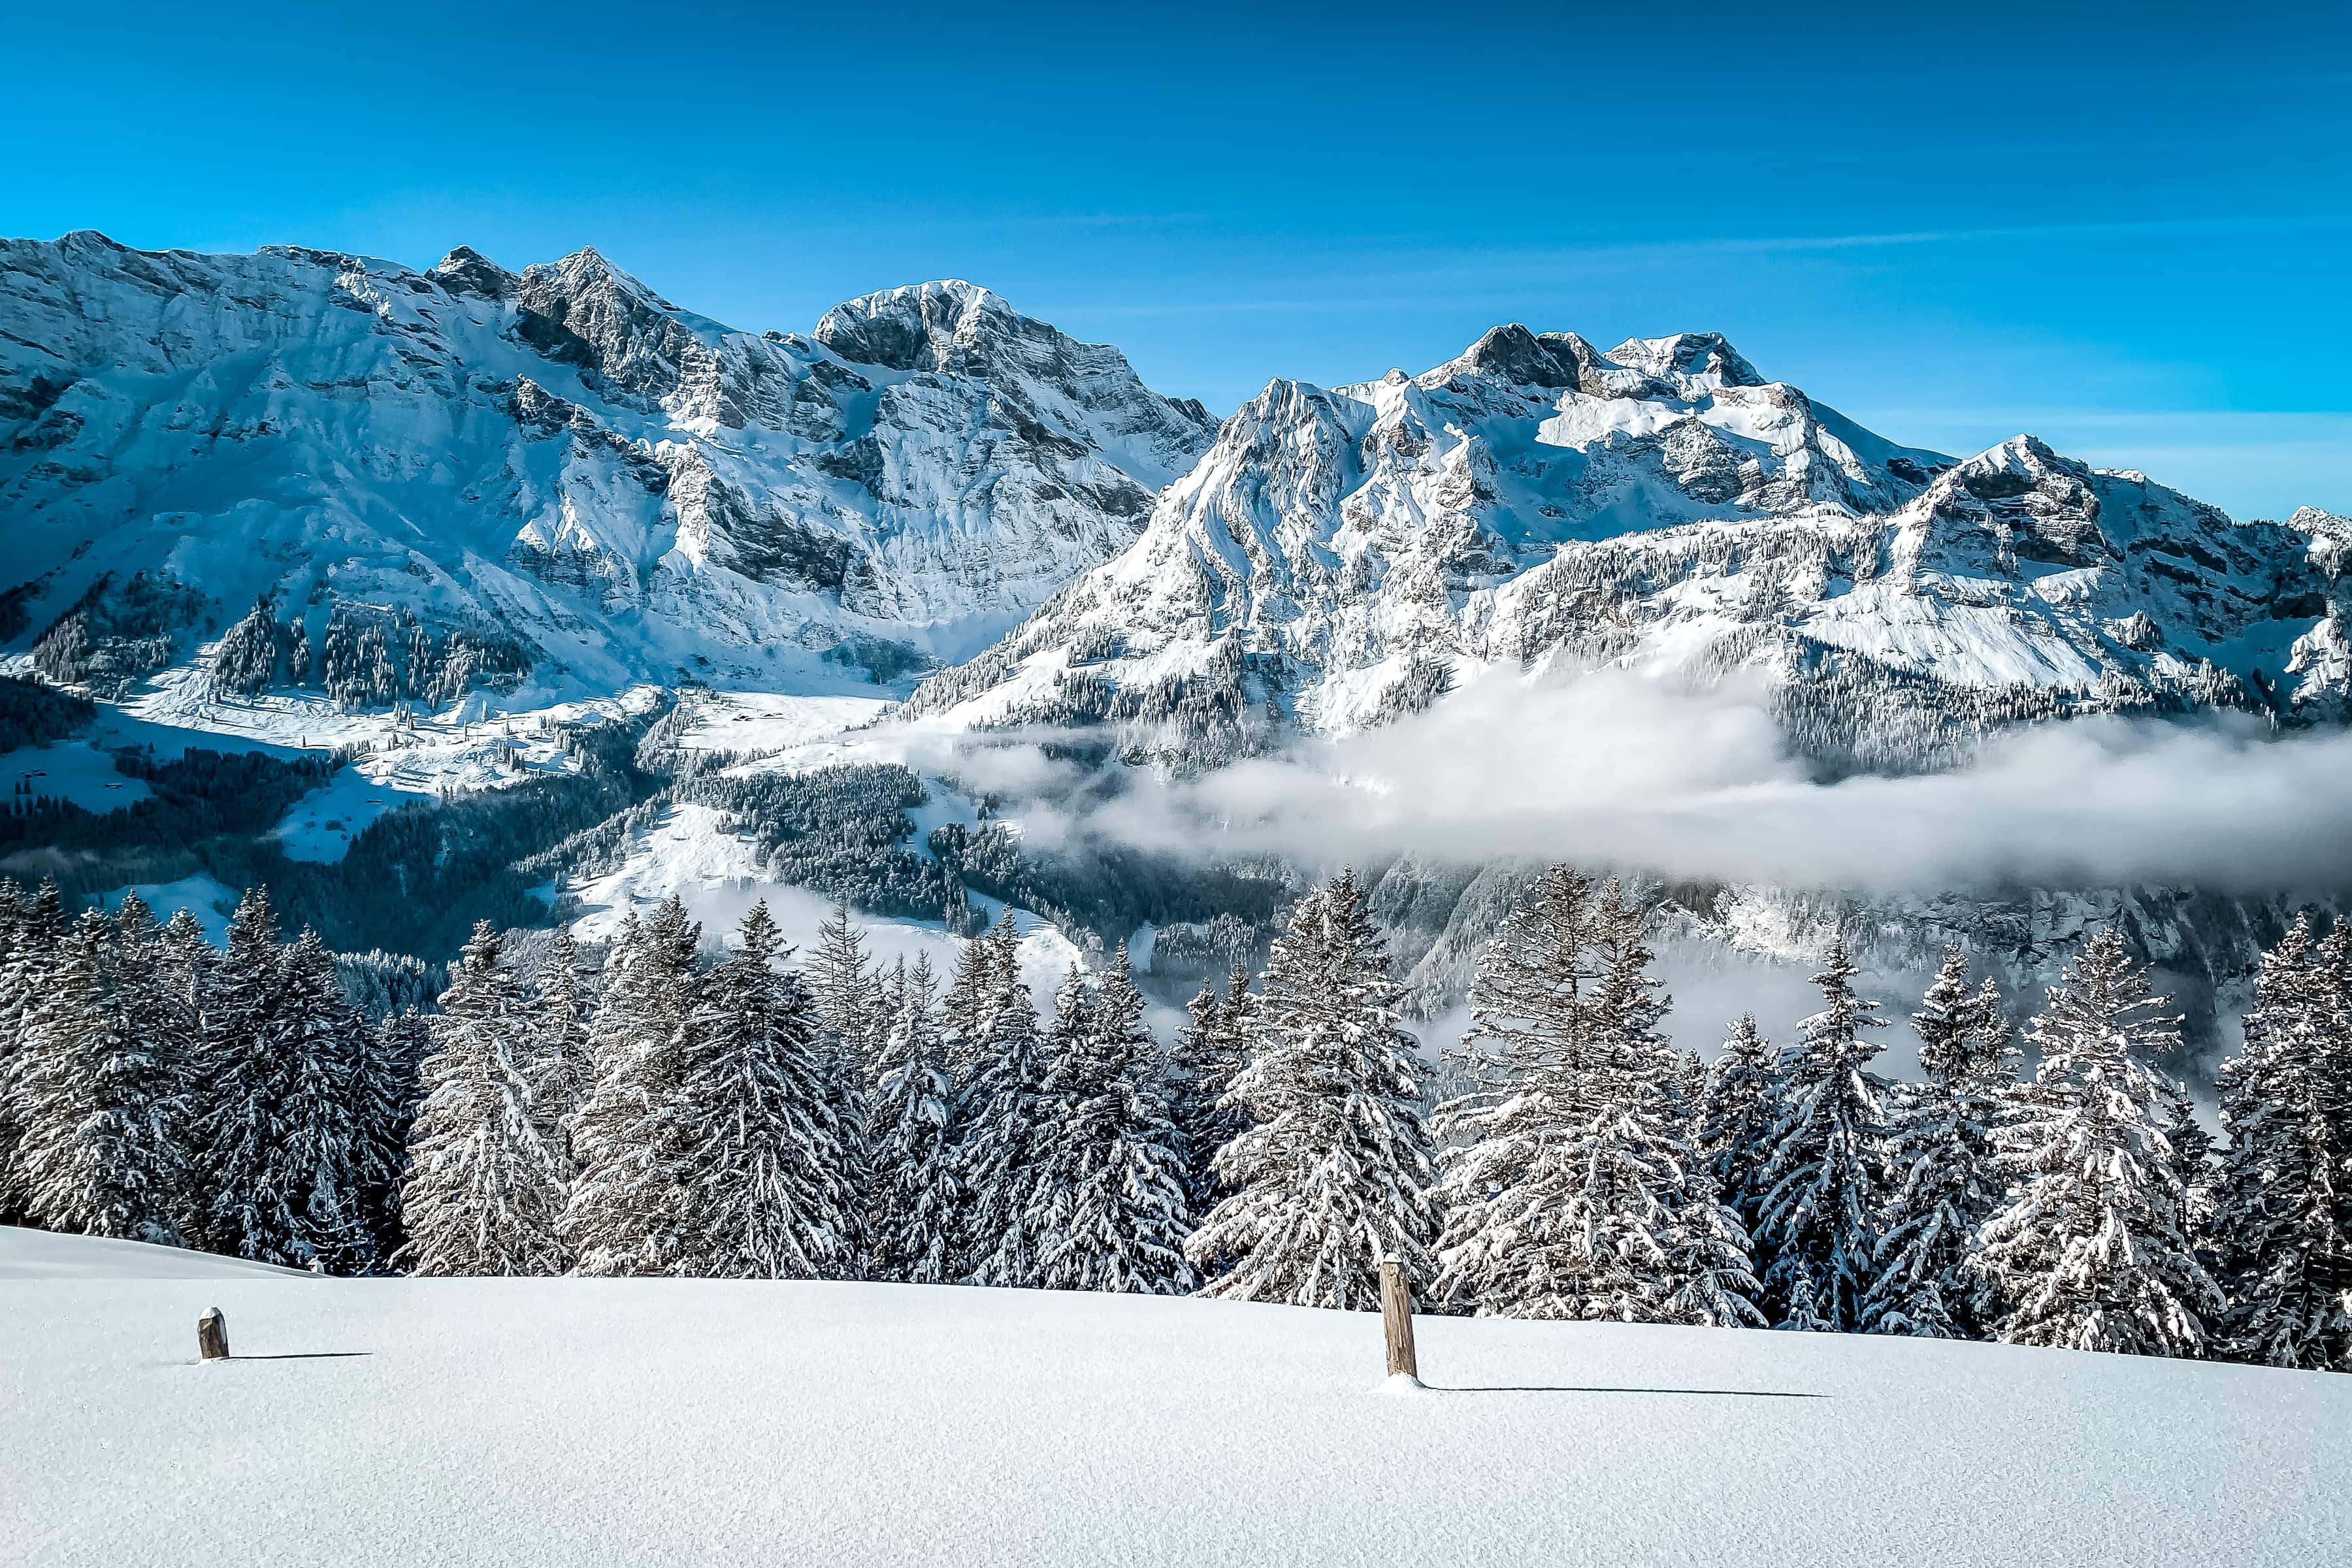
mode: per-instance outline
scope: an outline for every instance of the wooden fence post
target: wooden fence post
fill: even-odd
[[[224,1316],[217,1307],[209,1309],[198,1321],[197,1330],[200,1358],[204,1361],[228,1359],[230,1355]]]
[[[1412,1308],[1411,1287],[1402,1260],[1391,1256],[1381,1260],[1381,1297],[1386,1348],[1387,1369],[1390,1378],[1402,1376],[1419,1381],[1412,1317]]]

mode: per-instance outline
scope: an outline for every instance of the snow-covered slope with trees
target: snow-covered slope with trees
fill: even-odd
[[[1088,1293],[720,1280],[111,1280],[0,1279],[0,1373],[13,1417],[0,1426],[7,1542],[30,1563],[195,1565],[274,1560],[520,1564],[811,1558],[843,1563],[1347,1563],[1880,1564],[1901,1563],[2294,1566],[2340,1560],[2352,1535],[2339,1457],[2352,1436],[2352,1382],[2309,1373],[1898,1338],[1423,1318],[1418,1333],[1427,1395],[1381,1398],[1380,1320],[1366,1313]],[[219,1306],[236,1360],[195,1363],[194,1320]]]
[[[0,241],[0,498],[14,556],[0,595],[0,643],[37,648],[44,673],[111,693],[151,670],[185,662],[269,593],[277,613],[242,626],[225,653],[233,685],[317,684],[374,705],[530,679],[563,695],[614,690],[636,679],[712,679],[793,690],[898,679],[936,660],[961,658],[1134,538],[1154,494],[1208,446],[1213,424],[1199,405],[1157,397],[1114,349],[1077,342],[961,281],[898,289],[838,306],[808,334],[739,332],[679,308],[589,249],[514,273],[462,247],[428,271],[331,252],[277,246],[246,257],[132,251],[86,231],[55,242]]]
[[[1713,334],[1632,341],[1602,355],[1579,337],[1507,326],[1433,371],[1328,391],[1279,380],[1229,418],[1201,464],[1163,494],[1142,537],[969,666],[931,678],[908,707],[971,723],[1118,721],[1164,752],[1203,763],[1266,748],[1289,728],[1339,733],[1423,708],[1453,682],[1481,668],[1615,666],[1700,685],[1752,671],[1773,687],[1794,739],[1832,767],[1934,767],[2000,722],[2079,711],[2235,704],[2299,719],[2342,716],[2348,672],[2339,574],[2352,552],[2352,522],[2307,509],[2287,522],[2240,522],[2135,473],[2091,470],[2024,435],[1964,461],[1892,444],[1755,368]]]

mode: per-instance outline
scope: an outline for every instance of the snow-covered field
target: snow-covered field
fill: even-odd
[[[315,1279],[303,1272],[246,1259],[110,1238],[63,1235],[0,1225],[0,1279]]]
[[[90,1279],[49,1238],[58,1278],[1,1277],[0,1558],[45,1564],[767,1563],[1784,1564],[2323,1564],[2352,1558],[2352,1379],[1981,1345],[1750,1332],[1421,1319],[1425,1396],[1380,1398],[1381,1328],[1373,1316],[1192,1300],[857,1285],[685,1281]],[[196,1363],[194,1320],[218,1305],[238,1360]]]
[[[15,792],[24,787],[31,796],[60,799],[94,812],[107,813],[126,807],[152,793],[145,782],[120,773],[110,755],[83,742],[70,742],[18,749],[0,756],[0,798],[16,798]]]
[[[868,722],[890,705],[887,699],[745,692],[702,694],[695,698],[695,721],[680,738],[679,744],[686,750],[767,755],[831,739],[852,727]],[[822,758],[807,765],[821,765]]]

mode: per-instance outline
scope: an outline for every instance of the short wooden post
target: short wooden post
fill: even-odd
[[[1402,1376],[1419,1380],[1412,1317],[1412,1306],[1410,1283],[1402,1260],[1391,1256],[1381,1260],[1381,1296],[1386,1347],[1387,1371],[1391,1378]]]
[[[217,1307],[209,1309],[198,1321],[197,1330],[200,1358],[204,1361],[228,1359],[230,1355],[224,1315]]]

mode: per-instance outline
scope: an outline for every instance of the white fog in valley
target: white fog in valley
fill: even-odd
[[[1157,849],[1216,855],[1276,851],[1327,864],[1409,851],[1474,862],[1515,856],[1613,865],[1674,878],[1891,891],[2184,881],[2227,891],[2341,885],[2352,861],[2352,737],[2336,731],[2273,739],[2257,721],[2231,715],[2194,724],[2096,718],[2024,730],[1987,742],[1972,765],[1947,773],[1818,783],[1787,749],[1759,694],[1736,687],[1695,693],[1612,670],[1561,682],[1489,673],[1415,718],[1189,779],[1137,773],[1118,798],[1078,811],[1061,805],[1073,783],[1042,747],[1048,736],[930,735],[909,749],[930,766],[1026,803],[1016,812],[1031,838],[1097,835]]]

